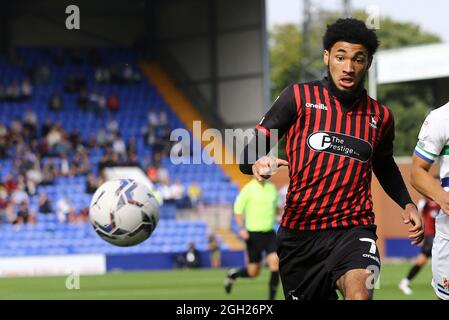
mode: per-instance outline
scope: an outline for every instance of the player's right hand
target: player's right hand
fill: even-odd
[[[411,240],[413,245],[417,245],[421,243],[424,239],[424,229],[422,219],[418,212],[417,207],[413,204],[407,204],[405,208],[402,213],[403,220],[405,224],[410,224],[409,233],[410,233],[408,238]]]
[[[267,179],[271,177],[279,167],[284,166],[289,166],[288,161],[281,159],[273,157],[267,156],[263,156],[254,163],[252,167],[252,171],[254,176],[258,181],[262,181],[263,179]]]

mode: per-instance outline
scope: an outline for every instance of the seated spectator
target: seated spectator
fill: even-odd
[[[15,224],[29,224],[27,223],[31,221],[29,206],[28,202],[24,201],[19,204],[18,209],[16,215],[16,220],[12,223]]]
[[[219,268],[221,265],[221,256],[219,244],[215,235],[214,234],[210,234],[208,238],[208,247],[210,255],[211,263],[211,267],[214,268]]]
[[[178,208],[184,208],[188,207],[188,202],[186,201],[187,199],[185,196],[185,187],[181,184],[179,180],[175,180],[171,187],[172,189],[172,196]]]
[[[15,191],[19,189],[18,187],[18,183],[17,182],[12,175],[13,174],[7,174],[6,178],[4,182],[4,185],[7,193],[10,195]]]
[[[36,113],[30,108],[28,108],[23,117],[23,127],[28,129],[29,130],[32,137],[36,137],[37,136],[38,122],[38,118]]]
[[[6,88],[5,93],[5,97],[7,101],[18,101],[21,99],[21,95],[20,88],[17,82],[18,81],[12,81]]]
[[[42,192],[39,196],[38,202],[39,208],[39,213],[46,214],[52,213],[53,211],[51,199],[48,196],[46,192]]]
[[[56,215],[59,222],[62,223],[69,222],[69,216],[75,214],[76,214],[74,207],[67,197],[62,197],[57,201],[56,206]]]
[[[92,194],[95,193],[95,192],[99,186],[99,179],[91,172],[87,174],[86,181],[86,193]]]
[[[42,173],[42,180],[41,184],[44,185],[53,185],[54,181],[56,177],[54,164],[48,163],[43,166]]]
[[[21,83],[21,96],[22,100],[29,100],[32,94],[33,88],[29,79],[24,79]]]
[[[9,205],[9,199],[8,194],[4,186],[0,185],[0,224],[4,223],[8,223],[7,211],[6,211]]]
[[[187,251],[184,254],[176,256],[175,262],[177,267],[180,268],[186,267],[189,268],[196,268],[200,267],[200,258],[199,253],[195,246],[194,242],[189,242]]]
[[[119,128],[118,123],[114,118],[110,117],[108,120],[107,125],[107,131],[112,134],[117,133],[119,132]]]
[[[54,92],[51,96],[49,102],[49,109],[53,111],[58,112],[62,110],[63,108],[63,101],[61,97],[58,92]]]
[[[188,189],[188,194],[190,201],[191,204],[193,208],[197,208],[201,198],[202,193],[202,189],[201,188],[196,182],[197,181],[192,181]]]
[[[125,156],[126,154],[126,146],[124,141],[119,133],[116,133],[112,144],[113,152],[118,154],[121,156]]]
[[[115,112],[119,111],[120,107],[120,102],[118,96],[114,94],[113,94],[109,96],[107,100],[107,107],[110,111]]]
[[[156,183],[159,181],[158,178],[158,172],[157,167],[153,166],[154,165],[149,165],[146,172],[147,173],[147,177],[149,178],[151,182]]]
[[[131,152],[132,153],[128,154],[128,157],[125,164],[127,165],[125,166],[131,166],[140,167],[140,162],[138,158],[137,153]]]

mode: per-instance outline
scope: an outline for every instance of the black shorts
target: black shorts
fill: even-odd
[[[425,235],[424,240],[421,250],[421,253],[428,257],[428,258],[432,256],[432,249],[434,238],[434,236],[426,236]]]
[[[280,276],[283,284],[285,299],[290,300],[309,300],[313,299],[324,300],[335,300],[339,297],[336,292],[336,281],[349,270],[362,268],[367,269],[379,275],[380,269],[380,257],[375,242],[377,238],[375,225],[353,227],[345,229],[339,229],[316,231],[299,231],[291,230],[280,227],[277,234],[278,255],[280,260]]]
[[[251,263],[258,263],[262,261],[263,254],[264,250],[266,254],[276,252],[277,247],[276,246],[276,235],[274,231],[269,231],[267,232],[249,232],[249,238],[246,242],[247,251],[250,264]]]

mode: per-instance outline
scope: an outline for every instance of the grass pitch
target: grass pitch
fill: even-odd
[[[115,272],[100,276],[81,276],[78,290],[67,290],[65,277],[38,277],[6,278],[0,279],[0,299],[54,299],[58,300],[75,299],[95,300],[100,299],[120,299],[181,300],[267,300],[269,272],[265,268],[257,279],[238,279],[230,296],[225,293],[223,287],[223,280],[226,273],[226,269],[203,269],[201,270],[183,270],[136,272]],[[374,300],[393,300],[414,299],[435,300],[436,298],[430,285],[431,277],[431,269],[429,264],[422,270],[410,285],[414,292],[412,296],[405,296],[397,287],[398,283],[407,273],[412,263],[383,263],[381,273],[380,288],[375,291]],[[277,299],[283,299],[281,287],[278,292]]]

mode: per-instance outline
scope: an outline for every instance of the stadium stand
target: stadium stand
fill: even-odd
[[[32,78],[32,93],[25,99],[18,101],[0,99],[0,123],[4,125],[7,133],[1,143],[6,152],[0,160],[0,173],[4,193],[1,206],[0,256],[83,254],[88,253],[122,254],[182,252],[189,241],[194,241],[198,249],[207,251],[207,237],[212,231],[202,220],[176,221],[176,203],[169,201],[161,207],[161,221],[151,238],[138,246],[127,248],[115,247],[103,241],[96,235],[87,219],[87,209],[92,195],[86,192],[87,174],[91,172],[98,177],[106,155],[114,145],[107,149],[94,144],[102,131],[110,134],[110,123],[118,125],[120,136],[113,135],[112,144],[118,139],[122,139],[128,147],[132,139],[136,158],[124,157],[121,161],[130,161],[146,170],[150,159],[155,159],[156,152],[153,147],[146,144],[144,128],[147,124],[149,111],[158,114],[162,112],[166,115],[168,130],[186,127],[152,84],[148,82],[137,63],[137,56],[129,49],[119,48],[76,51],[63,49],[33,48],[23,48],[16,51],[19,62],[12,63],[4,56],[0,56],[0,83],[6,90],[0,89],[1,96],[12,83],[20,83],[27,79]],[[170,178],[176,178],[186,189],[195,180],[202,190],[202,202],[206,205],[221,203],[232,204],[239,188],[219,165],[173,165],[165,153],[161,155],[160,164],[166,169]],[[57,173],[47,181],[37,184],[35,193],[32,186],[28,186],[30,167],[23,167],[18,159],[28,155],[38,163],[36,170],[45,178],[45,168],[56,168]],[[92,93],[98,93],[99,100],[115,94],[121,105],[116,111],[98,108],[99,103],[92,110],[80,108],[80,97],[91,98]],[[17,140],[10,140],[14,126],[21,125],[26,110],[32,110],[37,120],[36,139],[28,132]],[[29,206],[26,220],[8,219],[8,207],[13,210],[12,215],[16,217],[21,203],[12,203],[13,192],[21,188],[28,192]],[[57,143],[51,150],[44,144],[46,123],[62,128],[57,130],[63,137],[62,141],[72,141],[72,144]],[[124,79],[129,71],[131,81],[100,81],[99,67],[122,71]],[[58,201],[65,196],[71,203],[73,212],[68,215],[68,221],[61,220],[55,212]],[[53,205],[53,212],[46,214],[39,213],[39,196],[45,192]],[[49,109],[49,99],[55,96],[60,100],[57,109]],[[61,174],[67,162],[71,169],[75,164],[78,171]],[[220,249],[227,250],[227,245],[219,239]],[[156,130],[156,136],[166,134],[163,128]],[[7,180],[12,178],[12,189],[7,189]],[[76,85],[80,83],[87,91],[87,95]],[[20,174],[24,174],[24,181],[17,181]]]

